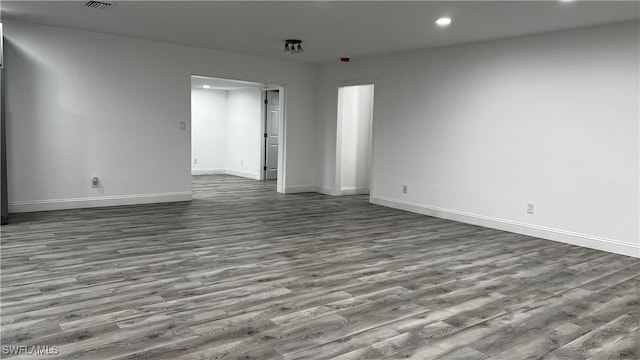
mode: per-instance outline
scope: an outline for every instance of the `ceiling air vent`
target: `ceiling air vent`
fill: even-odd
[[[89,1],[85,3],[85,5],[86,7],[98,9],[104,9],[108,8],[114,4],[105,2],[97,1]]]

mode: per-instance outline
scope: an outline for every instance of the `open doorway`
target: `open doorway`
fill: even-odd
[[[282,138],[280,129],[283,124],[281,105],[282,86],[254,82],[198,76],[191,76],[191,173],[194,178],[200,176],[227,175],[255,180],[280,179],[280,162],[284,155],[281,148]],[[274,180],[273,186],[274,190],[282,188],[279,180],[277,185]]]
[[[371,160],[374,88],[373,84],[346,86],[338,88],[338,104],[336,150],[336,188],[341,195],[358,194],[369,194],[371,181]]]

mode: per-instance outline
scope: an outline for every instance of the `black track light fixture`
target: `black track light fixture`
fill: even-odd
[[[284,52],[287,52],[291,54],[301,53],[305,50],[302,47],[302,41],[297,39],[288,39],[286,40],[285,41],[285,45]]]

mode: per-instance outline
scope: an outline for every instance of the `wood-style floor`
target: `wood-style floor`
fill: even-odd
[[[225,176],[194,177],[194,202],[35,213],[11,215],[11,224],[2,228],[1,259],[2,358],[21,359],[446,359],[640,359],[639,318],[640,263],[637,259],[410,213],[368,204],[366,196],[331,197],[317,194],[284,195],[275,193],[275,184]],[[59,354],[39,357],[27,354],[35,346],[49,346]],[[26,346],[20,355],[11,355],[9,346]]]

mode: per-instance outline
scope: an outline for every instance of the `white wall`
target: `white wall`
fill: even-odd
[[[8,179],[10,212],[103,205],[191,199],[190,114],[191,75],[247,80],[285,86],[285,141],[287,156],[282,166],[283,176],[278,179],[280,190],[289,192],[313,189],[316,175],[315,90],[316,67],[312,65],[152,41],[11,21],[4,21],[5,39]],[[101,177],[103,186],[98,189],[90,188],[91,176]],[[186,121],[187,129],[179,129],[179,121]]]
[[[345,82],[375,82],[372,202],[413,211],[635,256],[640,256],[639,209],[639,37],[638,21],[619,24],[363,59],[349,64],[327,64],[321,70],[319,117],[323,124],[324,150],[320,159],[323,169],[318,178],[319,188],[330,189],[335,165],[335,146],[336,116],[335,89]],[[527,202],[536,203],[535,215],[526,214]],[[408,185],[408,194],[402,194],[402,184]]]
[[[326,64],[317,72],[314,65],[34,24],[4,20],[5,40],[8,179],[10,212],[190,199],[190,75],[248,80],[285,86],[284,103],[286,157],[279,180],[282,191],[331,190],[335,187],[337,86],[375,83],[372,202],[637,256],[640,252],[639,212],[639,25],[635,22],[355,60],[348,64]],[[99,190],[89,187],[90,177],[99,176],[103,182]],[[536,215],[526,215],[526,202],[536,202]],[[401,194],[401,184],[408,184],[409,194]],[[180,130],[178,122],[187,121],[187,129]]]
[[[228,92],[223,90],[193,88],[191,91],[191,115],[192,135],[191,168],[192,174],[201,174],[224,173],[227,167],[227,153],[228,113],[227,108],[228,96]]]
[[[339,89],[338,110],[338,125],[337,136],[339,140],[338,157],[340,172],[339,188],[341,194],[369,194],[370,176],[370,150],[371,128],[373,113],[373,85],[344,86]]]
[[[254,88],[234,90],[228,91],[228,145],[227,172],[231,174],[256,179],[260,179],[261,166],[262,122],[262,116],[261,101],[262,95],[260,89]]]

